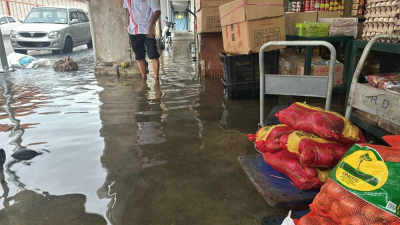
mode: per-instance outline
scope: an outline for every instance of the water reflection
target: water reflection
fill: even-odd
[[[61,223],[57,217],[62,218],[64,223],[80,220],[77,224],[86,224],[85,220],[90,219],[95,224],[106,224],[102,216],[84,216],[92,213],[103,215],[109,201],[103,201],[96,196],[96,191],[104,181],[106,173],[101,166],[99,159],[104,148],[104,143],[98,132],[101,126],[101,122],[98,115],[100,103],[97,96],[101,89],[97,86],[97,82],[93,75],[93,62],[90,51],[86,53],[75,53],[71,56],[80,63],[80,71],[69,73],[54,73],[51,68],[39,68],[35,70],[23,69],[0,76],[0,125],[0,148],[4,148],[8,157],[0,176],[4,176],[0,201],[0,224],[56,224]],[[16,151],[28,147],[38,151],[47,151],[47,153],[28,161],[22,161],[14,160],[10,155]],[[50,222],[45,221],[35,222],[39,219],[48,218]],[[22,217],[17,210],[26,212]]]
[[[160,144],[166,141],[164,133],[163,135],[162,118],[162,114],[161,101],[162,93],[160,90],[160,82],[153,80],[149,81],[145,80],[141,80],[141,85],[137,93],[137,99],[138,109],[135,113],[135,119],[137,123],[137,131],[139,138],[137,143],[140,147],[142,145],[153,144]],[[153,90],[149,86],[149,82],[153,83]]]
[[[84,194],[72,194],[60,196],[51,195],[47,192],[40,194],[33,191],[23,191],[11,197],[8,197],[4,209],[0,211],[0,224],[39,224],[44,225],[65,224],[69,223],[65,221],[70,221],[69,224],[107,224],[103,217],[95,214],[85,213],[85,209],[84,205],[87,200]]]
[[[16,150],[29,146],[35,150],[48,152],[29,161],[17,161],[8,157],[4,171],[0,172],[0,179],[4,177],[0,194],[0,224],[11,224],[12,220],[19,224],[111,224],[115,225],[144,224],[257,224],[266,213],[275,213],[276,209],[269,208],[246,178],[237,161],[237,156],[255,153],[253,146],[245,138],[246,130],[253,132],[253,120],[258,121],[250,112],[257,111],[259,105],[245,101],[237,115],[234,111],[242,106],[238,103],[225,103],[222,97],[222,86],[219,80],[203,79],[203,87],[197,75],[195,63],[189,60],[188,42],[175,42],[172,50],[162,53],[160,83],[151,79],[143,82],[140,77],[108,77],[94,76],[91,55],[72,55],[79,62],[80,70],[72,73],[55,73],[47,69],[17,71],[8,76],[0,77],[1,86],[0,105],[0,148],[4,148],[9,156]],[[242,120],[236,127],[233,123],[238,119]]]

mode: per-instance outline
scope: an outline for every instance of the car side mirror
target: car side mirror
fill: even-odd
[[[79,23],[79,20],[77,19],[73,19],[71,22],[71,24],[75,24]]]
[[[1,25],[6,24],[5,22],[0,22]]]
[[[24,23],[24,18],[20,18],[19,21],[19,22]]]

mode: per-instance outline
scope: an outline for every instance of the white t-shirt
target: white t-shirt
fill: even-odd
[[[160,6],[157,4],[156,0],[124,0],[124,2],[123,7],[129,10],[130,16],[130,21],[129,25],[127,29],[129,34],[135,35],[136,34],[147,34],[149,24],[150,24],[152,16],[153,16],[154,12],[160,10]],[[131,9],[129,9],[129,2],[131,2]]]

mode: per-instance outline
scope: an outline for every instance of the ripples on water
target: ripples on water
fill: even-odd
[[[66,73],[56,73],[49,67],[34,69],[20,69],[1,76],[0,117],[1,130],[0,135],[0,147],[4,149],[8,156],[4,171],[6,179],[2,190],[10,189],[8,193],[0,199],[0,214],[13,209],[29,207],[18,205],[22,204],[28,204],[37,196],[32,193],[23,195],[23,191],[28,190],[34,191],[38,195],[63,196],[73,194],[80,194],[81,201],[85,202],[86,212],[99,213],[108,202],[101,203],[94,191],[100,187],[107,172],[103,170],[99,159],[105,144],[99,134],[101,123],[98,113],[100,103],[98,93],[103,90],[98,85],[93,73],[93,61],[90,56],[92,52],[86,50],[74,53],[72,57],[79,62],[80,70],[76,72]],[[29,161],[25,162],[14,160],[11,156],[12,152],[27,148],[45,153]],[[13,220],[26,224],[23,218],[34,218],[34,214],[46,201],[39,201],[32,211],[27,210],[26,214],[22,217],[16,214],[8,217],[0,216],[5,220],[3,224]],[[50,57],[54,63],[55,56],[44,55],[40,57]],[[24,195],[20,202],[15,200]]]
[[[257,224],[265,214],[266,204],[247,181],[237,162],[237,156],[255,152],[251,144],[246,141],[245,134],[256,129],[258,118],[258,100],[231,101],[223,98],[220,79],[201,79],[197,77],[195,63],[189,60],[188,42],[176,43],[173,51],[164,51],[161,61],[161,79],[159,84],[150,77],[145,83],[138,77],[94,77],[92,52],[85,50],[75,52],[71,57],[79,62],[79,71],[68,73],[54,73],[50,67],[31,70],[20,70],[0,76],[0,148],[4,148],[8,156],[4,171],[5,180],[0,200],[0,224],[9,224],[11,220],[17,224],[76,224],[157,224],[161,222],[167,224]],[[26,148],[33,149],[43,153],[32,160],[23,162],[11,159],[12,152]],[[42,55],[38,57],[50,57],[54,62],[55,56]]]

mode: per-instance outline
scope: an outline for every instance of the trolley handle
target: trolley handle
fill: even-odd
[[[381,39],[399,40],[400,42],[400,35],[394,35],[382,34],[374,37],[369,41],[368,42],[364,49],[356,68],[353,76],[350,88],[349,95],[346,108],[345,117],[349,120],[352,112],[352,105],[355,89],[355,85],[357,82],[359,78],[362,69],[368,55],[371,49],[373,44],[377,41]]]
[[[265,101],[264,97],[265,91],[265,78],[264,57],[264,53],[266,48],[273,46],[323,46],[327,47],[330,51],[330,57],[329,74],[327,88],[326,100],[325,109],[330,111],[330,107],[332,96],[333,85],[335,67],[336,61],[336,50],[332,44],[326,41],[274,41],[263,44],[259,51],[260,85],[260,122],[259,126],[264,126],[264,107]]]

